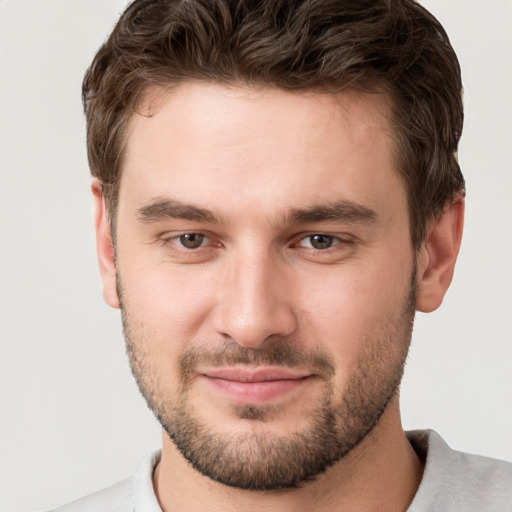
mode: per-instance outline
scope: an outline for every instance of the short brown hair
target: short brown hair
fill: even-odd
[[[88,158],[92,174],[102,182],[112,221],[115,216],[127,124],[148,86],[164,86],[190,80],[212,81],[225,84],[268,85],[294,91],[309,89],[331,92],[350,87],[369,92],[386,92],[392,100],[393,112],[392,123],[396,137],[397,164],[407,186],[412,244],[417,249],[424,239],[427,221],[439,215],[445,205],[464,192],[464,180],[457,161],[457,149],[463,125],[462,86],[459,63],[445,31],[435,17],[413,0],[137,0],[128,6],[108,39],[99,50],[85,75],[82,94],[87,123]]]

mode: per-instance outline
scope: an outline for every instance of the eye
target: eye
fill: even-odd
[[[339,240],[335,237],[330,235],[320,234],[315,234],[305,237],[299,242],[299,246],[308,247],[319,250],[327,249],[334,245]]]
[[[203,232],[185,231],[178,232],[168,232],[160,234],[158,238],[159,245],[163,248],[165,257],[170,261],[181,263],[202,263],[214,259],[219,253],[219,251],[223,246],[215,234],[210,235]]]
[[[195,249],[201,247],[205,245],[208,239],[205,234],[197,233],[186,233],[176,237],[175,239],[177,243],[185,248],[190,249]]]

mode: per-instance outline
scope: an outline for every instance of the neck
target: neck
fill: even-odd
[[[389,405],[375,429],[351,452],[316,479],[297,489],[273,492],[246,491],[229,487],[215,482],[196,471],[182,456],[167,435],[163,436],[162,458],[154,474],[154,488],[163,512],[188,512],[203,511],[206,505],[210,512],[261,511],[298,512],[315,510],[320,512],[341,511],[405,511],[411,502],[421,481],[423,466],[407,439],[401,425],[397,396]]]

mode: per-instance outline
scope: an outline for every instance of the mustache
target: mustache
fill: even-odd
[[[251,349],[242,346],[235,342],[225,342],[214,348],[194,347],[187,350],[181,355],[178,361],[179,372],[183,382],[188,381],[198,367],[206,367],[213,368],[238,365],[253,366],[271,366],[306,369],[312,374],[328,379],[335,374],[335,366],[333,360],[325,353],[318,351],[306,351],[294,344],[280,340],[262,346],[261,348]]]

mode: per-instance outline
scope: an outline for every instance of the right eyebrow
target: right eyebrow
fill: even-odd
[[[172,199],[156,199],[143,206],[137,210],[137,217],[144,222],[149,222],[166,219],[181,219],[200,222],[217,223],[221,224],[221,220],[212,212],[206,209],[201,208],[194,205],[188,204]]]

